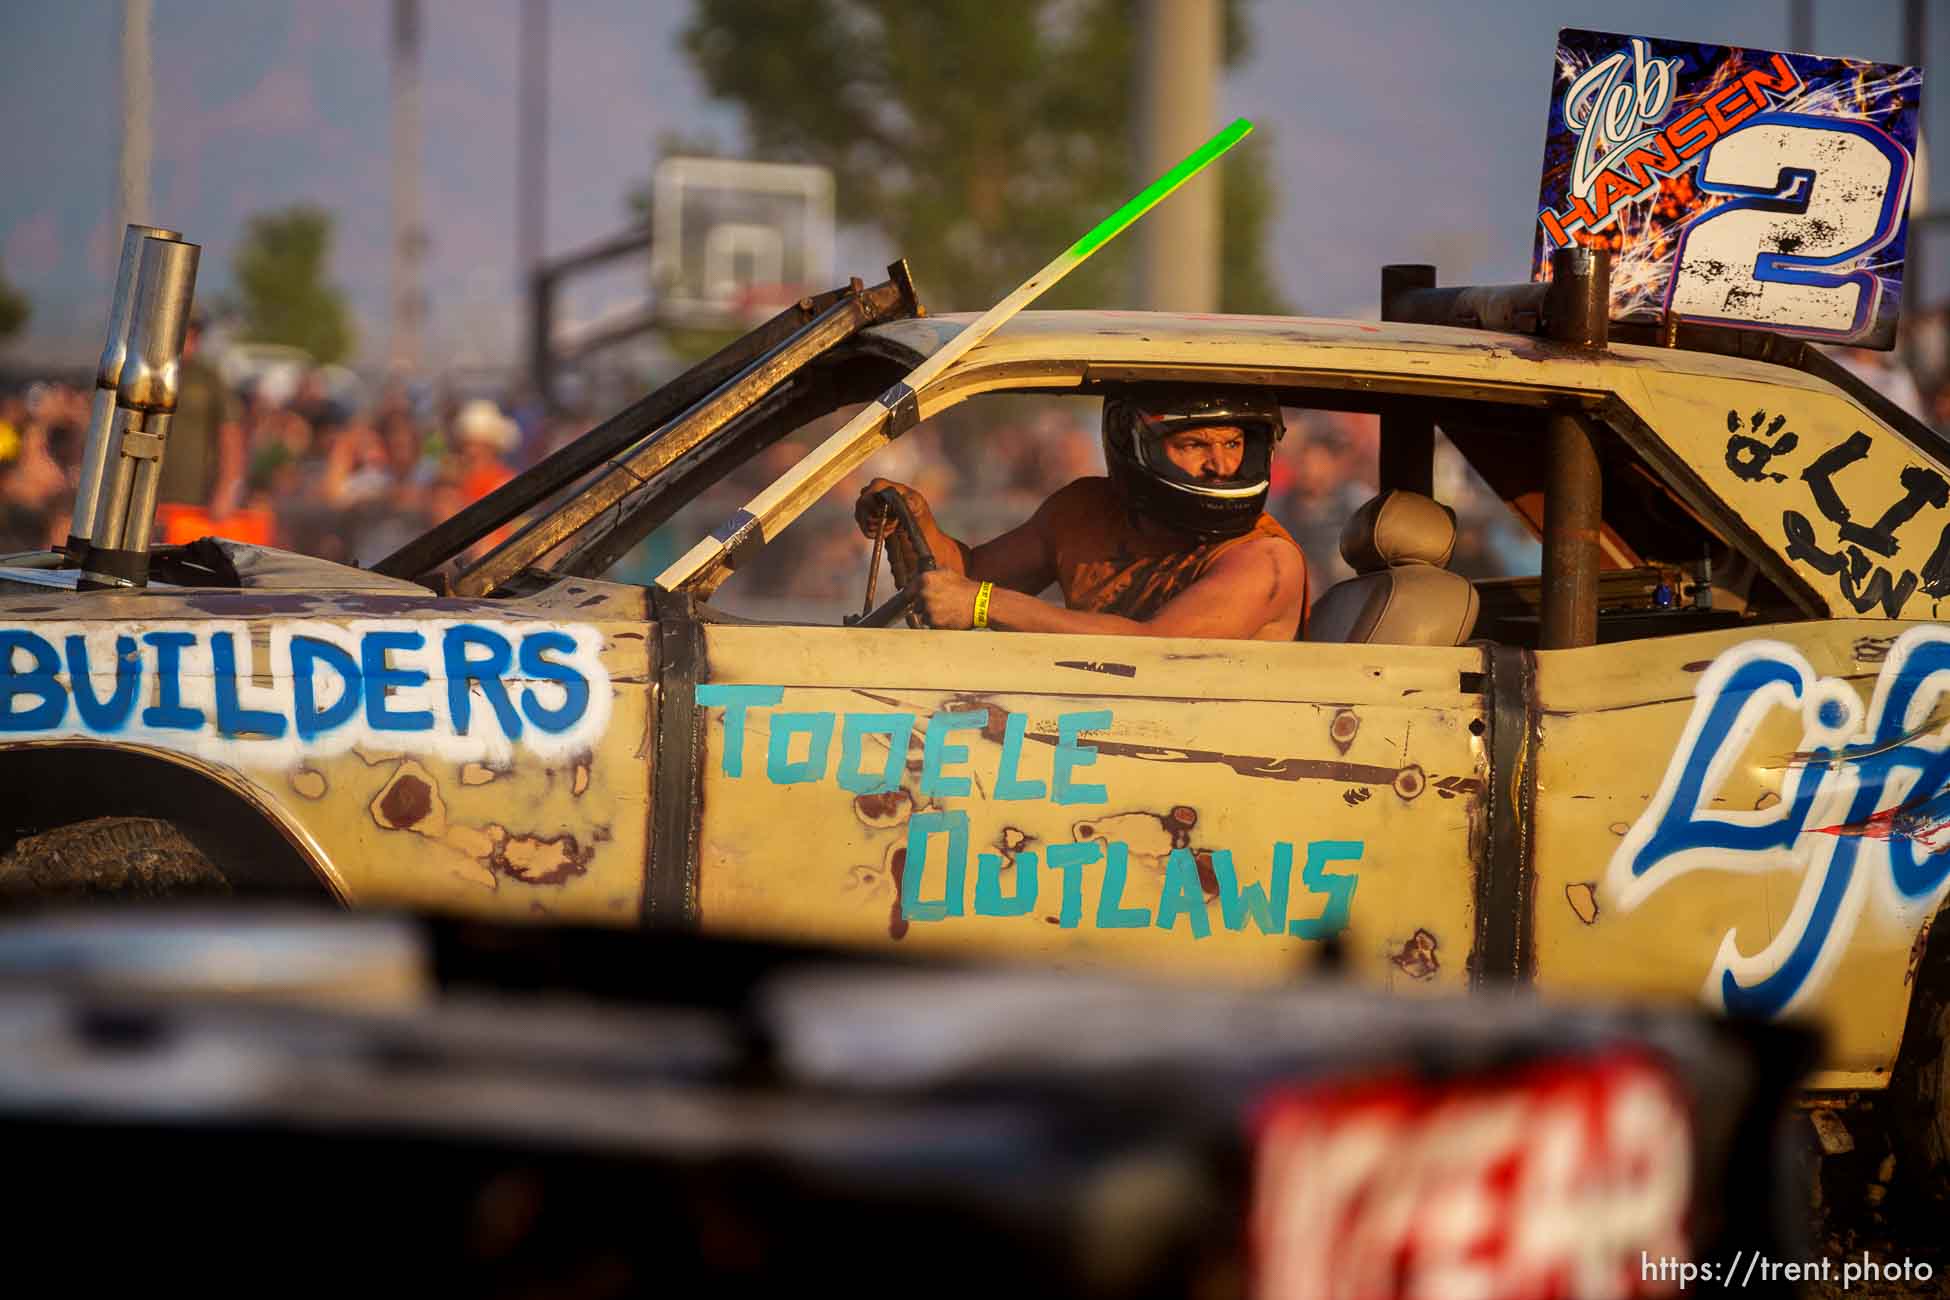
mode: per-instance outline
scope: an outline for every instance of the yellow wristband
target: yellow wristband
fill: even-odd
[[[974,602],[973,627],[977,629],[987,629],[990,603],[994,585],[993,581],[984,581],[980,585]]]

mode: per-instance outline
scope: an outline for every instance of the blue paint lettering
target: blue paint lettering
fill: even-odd
[[[1088,842],[1052,844],[1048,847],[1047,860],[1050,870],[1063,872],[1063,889],[1058,921],[1059,928],[1074,929],[1080,924],[1082,912],[1082,876],[1084,867],[1097,861],[1103,854],[1101,844],[1093,840]]]
[[[837,780],[841,788],[853,794],[886,793],[898,788],[905,768],[905,759],[916,717],[908,713],[862,714],[848,713],[843,723],[841,758]],[[870,774],[862,770],[862,740],[868,734],[887,736],[888,743],[887,758],[879,774]]]
[[[1109,802],[1105,785],[1071,782],[1072,769],[1096,763],[1098,755],[1094,748],[1078,743],[1081,732],[1106,730],[1112,726],[1112,712],[1108,710],[1092,710],[1061,714],[1058,719],[1058,739],[1053,761],[1053,801],[1060,805]]]
[[[708,683],[697,685],[695,700],[700,707],[722,707],[725,711],[723,722],[724,739],[722,765],[723,775],[741,778],[746,716],[748,709],[773,707],[781,702],[784,688],[777,686],[741,685]]]
[[[57,678],[60,662],[52,646],[36,633],[20,630],[0,630],[0,733],[46,730],[59,726],[66,712],[67,693],[61,689]],[[16,653],[23,653],[34,662],[24,673],[15,664]],[[16,709],[15,700],[23,696],[35,697],[39,702],[25,709]]]
[[[125,635],[115,638],[115,683],[106,702],[98,700],[93,691],[90,660],[85,636],[76,634],[66,637],[66,655],[71,691],[76,709],[83,724],[89,731],[107,734],[121,731],[133,715],[141,678],[140,653],[134,638]]]
[[[590,700],[590,687],[587,678],[574,668],[542,657],[546,652],[565,656],[575,654],[577,646],[573,637],[564,632],[540,631],[523,636],[520,651],[520,668],[525,677],[555,683],[563,691],[564,701],[555,708],[544,707],[533,687],[524,688],[521,695],[521,709],[528,722],[549,735],[560,735],[572,729],[587,713]]]
[[[1349,922],[1352,901],[1358,881],[1357,874],[1327,872],[1324,868],[1328,862],[1359,861],[1364,847],[1362,841],[1315,841],[1309,843],[1302,871],[1302,882],[1308,890],[1329,896],[1321,914],[1315,918],[1295,918],[1289,925],[1289,933],[1301,939],[1314,940],[1325,939],[1346,929]],[[1287,849],[1289,867],[1291,860],[1291,847],[1283,844],[1278,847]]]
[[[978,854],[975,911],[977,915],[993,917],[1010,917],[1027,915],[1033,911],[1038,895],[1038,855],[1035,851],[1023,850],[1012,855],[1016,890],[1006,896],[1002,891],[1001,875],[1006,862],[1001,855],[985,852]]]
[[[819,781],[825,774],[832,735],[836,720],[833,712],[776,712],[771,717],[767,761],[767,777],[773,784],[786,785]],[[792,741],[797,734],[808,737],[807,757],[796,761],[789,758]]]
[[[969,832],[968,814],[960,810],[917,813],[910,818],[903,873],[901,901],[903,917],[911,921],[935,921],[963,915]],[[922,898],[932,837],[944,833],[948,840],[944,869],[943,896],[932,900]]]
[[[235,633],[218,632],[211,637],[211,648],[218,734],[228,737],[258,735],[276,738],[283,736],[289,724],[283,714],[242,708],[239,699],[239,672]],[[77,677],[77,695],[78,707],[84,690],[78,683],[86,678]],[[72,660],[75,643],[80,642],[81,637],[71,637],[69,654]]]
[[[145,726],[160,730],[177,730],[194,731],[202,728],[206,719],[200,710],[184,706],[181,700],[181,652],[196,643],[195,634],[185,632],[147,632],[142,639],[157,650],[156,678],[158,685],[158,703],[143,710],[142,719]]]
[[[1605,893],[1627,912],[1671,881],[1695,870],[1769,870],[1792,865],[1814,875],[1782,928],[1753,956],[1738,951],[1731,932],[1723,937],[1708,980],[1707,997],[1732,1014],[1779,1016],[1826,983],[1868,905],[1879,899],[1912,935],[1950,891],[1950,736],[1933,721],[1950,681],[1950,632],[1929,624],[1901,634],[1885,660],[1865,716],[1855,688],[1844,679],[1819,677],[1800,650],[1785,643],[1755,640],[1725,651],[1698,680],[1694,708],[1658,791],[1617,848],[1605,875]],[[1781,708],[1799,710],[1803,726],[1796,759],[1782,778],[1781,801],[1765,813],[1714,809],[1716,797],[1767,716]],[[1876,873],[1887,872],[1887,890],[1876,888]]]
[[[945,776],[943,770],[946,765],[967,762],[969,755],[968,747],[948,743],[947,738],[952,732],[978,729],[988,721],[986,710],[936,714],[930,718],[925,735],[922,773],[918,790],[923,797],[966,797],[973,789],[968,776]]]
[[[1121,906],[1127,878],[1128,846],[1121,842],[1111,842],[1107,848],[1106,865],[1096,918],[1097,927],[1101,929],[1134,929],[1150,926],[1152,915],[1150,909]]]
[[[1173,849],[1168,858],[1157,912],[1156,927],[1163,930],[1172,930],[1180,916],[1187,918],[1194,940],[1207,938],[1211,931],[1210,918],[1194,853],[1188,848]]]
[[[357,660],[339,645],[313,637],[294,635],[290,642],[291,671],[294,700],[294,718],[297,735],[302,740],[309,741],[344,724],[354,717],[361,703],[360,667]],[[320,666],[339,676],[341,688],[333,704],[322,709],[317,704],[319,694],[314,674]]]
[[[387,652],[419,650],[426,644],[422,633],[410,631],[379,631],[366,634],[361,640],[360,651],[366,722],[375,731],[402,732],[432,731],[436,722],[430,710],[395,712],[387,707],[388,688],[406,689],[422,686],[429,680],[429,674],[423,670],[392,668],[387,665]]]
[[[1046,783],[1041,780],[1021,780],[1018,771],[1027,722],[1026,715],[1010,712],[1006,718],[1005,730],[1000,764],[995,785],[995,797],[999,800],[1039,800],[1046,797]]]
[[[1240,885],[1231,852],[1223,849],[1213,849],[1211,857],[1213,872],[1219,886],[1219,897],[1223,922],[1229,931],[1243,931],[1249,917],[1264,935],[1286,934],[1286,920],[1294,846],[1285,842],[1276,842],[1273,850],[1271,878],[1268,885]]]
[[[511,672],[514,650],[507,639],[493,630],[470,625],[457,625],[446,629],[443,650],[450,719],[457,734],[469,734],[471,724],[472,684],[478,683],[493,709],[503,732],[511,740],[519,740],[523,723],[510,698],[504,678]],[[484,657],[469,657],[469,646],[487,651]]]

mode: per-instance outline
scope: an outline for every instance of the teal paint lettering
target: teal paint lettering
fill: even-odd
[[[46,730],[59,726],[66,714],[67,698],[57,679],[60,662],[51,644],[35,633],[22,630],[0,630],[0,733]],[[24,673],[13,664],[16,650],[24,652],[33,660],[34,666]],[[13,703],[19,696],[34,696],[39,702],[26,709],[17,710]]]
[[[1230,850],[1214,850],[1211,855],[1213,872],[1218,883],[1223,922],[1229,931],[1243,930],[1249,917],[1265,935],[1280,935],[1285,933],[1293,853],[1293,845],[1277,841],[1273,848],[1272,871],[1269,887],[1254,884],[1241,888]]]
[[[1024,781],[1017,776],[1027,722],[1026,714],[1009,713],[1006,718],[1005,732],[999,769],[995,786],[995,798],[999,800],[1036,800],[1046,798],[1046,783],[1039,779]]]
[[[778,686],[716,684],[701,684],[696,687],[695,700],[700,707],[722,707],[725,711],[723,721],[724,737],[722,773],[730,777],[741,777],[746,715],[747,709],[775,707],[782,701],[783,688]]]
[[[1061,714],[1058,719],[1058,740],[1053,761],[1053,801],[1060,805],[1109,802],[1105,785],[1073,783],[1070,778],[1072,768],[1094,764],[1098,756],[1096,749],[1078,744],[1080,732],[1106,730],[1112,725],[1112,712],[1108,710],[1094,710]]]
[[[978,916],[1011,917],[1026,915],[1033,911],[1038,895],[1038,856],[1036,852],[1024,850],[1014,854],[1015,891],[1010,895],[1004,896],[1001,886],[1001,875],[1004,859],[998,854],[983,852],[978,855],[975,911]]]
[[[917,813],[910,819],[902,884],[902,916],[911,921],[935,921],[963,915],[969,832],[968,816],[964,811],[955,810]],[[931,839],[936,833],[947,833],[948,843],[944,869],[944,890],[941,899],[925,900],[921,897]]]
[[[1295,918],[1288,928],[1292,935],[1306,940],[1323,939],[1344,930],[1348,926],[1352,900],[1358,880],[1356,873],[1330,873],[1323,870],[1325,863],[1337,861],[1358,861],[1363,853],[1364,841],[1316,841],[1309,843],[1306,860],[1302,869],[1302,882],[1309,891],[1328,894],[1328,901],[1318,918]]]
[[[569,731],[586,714],[590,698],[590,685],[585,676],[572,667],[543,658],[545,652],[566,656],[574,654],[577,647],[573,637],[557,630],[530,633],[522,639],[519,657],[521,672],[525,677],[557,684],[564,692],[564,702],[553,710],[542,705],[533,687],[523,688],[520,701],[523,714],[532,725],[551,736]]]
[[[1108,846],[1105,871],[1095,923],[1101,929],[1143,928],[1150,925],[1152,916],[1149,908],[1125,908],[1121,903],[1126,883],[1128,859],[1128,846],[1121,842],[1111,842]]]
[[[905,758],[916,716],[909,713],[848,713],[843,721],[841,756],[837,780],[842,789],[854,794],[886,793],[899,788],[905,765]],[[888,736],[888,756],[881,772],[872,775],[862,770],[862,739],[869,734]]]
[[[1063,871],[1063,890],[1058,922],[1060,928],[1072,929],[1079,926],[1082,912],[1082,868],[1097,861],[1102,855],[1102,847],[1095,840],[1083,843],[1050,844],[1047,854],[1047,861],[1051,871]]]
[[[972,785],[968,776],[943,776],[943,769],[947,764],[967,762],[969,756],[967,746],[948,744],[946,738],[951,732],[978,729],[987,722],[987,711],[966,711],[933,715],[928,724],[924,743],[923,768],[918,788],[922,797],[963,797],[971,793]]]
[[[1156,928],[1170,931],[1181,915],[1187,918],[1194,938],[1203,939],[1211,934],[1210,918],[1194,855],[1191,849],[1179,848],[1172,851],[1167,860],[1165,875],[1157,911]]]
[[[299,739],[309,741],[326,731],[340,727],[353,716],[361,702],[360,668],[357,661],[340,646],[314,637],[295,635],[290,640],[291,673],[293,685],[295,726]],[[337,700],[327,709],[318,709],[314,672],[321,664],[340,676],[343,688]]]
[[[814,782],[824,777],[836,718],[831,711],[811,712],[780,712],[772,714],[767,759],[767,777],[773,784],[782,785]],[[797,733],[809,736],[807,758],[792,762],[789,757],[792,739]]]
[[[200,710],[187,707],[181,702],[181,651],[195,644],[195,635],[188,632],[149,632],[141,638],[157,650],[158,703],[143,710],[142,719],[145,726],[161,730],[198,730],[204,725],[205,716]]]
[[[507,639],[494,631],[469,625],[458,625],[448,628],[443,639],[443,660],[447,686],[449,713],[456,734],[464,735],[470,732],[472,700],[471,683],[479,683],[508,740],[519,740],[523,723],[509,696],[505,680],[512,667],[514,651]],[[470,658],[468,647],[477,647],[486,651],[486,657]]]
[[[289,724],[283,714],[241,708],[239,698],[239,674],[236,645],[237,633],[220,631],[212,634],[211,647],[218,733],[223,736],[259,735],[274,738],[282,737]],[[72,642],[81,638],[69,638]]]
[[[417,650],[425,645],[425,637],[419,631],[372,631],[363,635],[360,646],[361,671],[367,725],[376,731],[409,732],[432,731],[435,721],[431,710],[396,712],[387,708],[386,695],[389,687],[409,688],[427,683],[429,675],[423,670],[388,668],[386,661],[387,652]],[[457,728],[464,730],[464,724],[457,723]]]
[[[82,723],[91,731],[98,733],[120,732],[133,714],[141,676],[139,649],[133,637],[117,636],[115,643],[115,683],[107,702],[99,701],[94,697],[86,639],[79,634],[66,637],[66,653],[71,694]],[[10,653],[0,649],[0,660]]]

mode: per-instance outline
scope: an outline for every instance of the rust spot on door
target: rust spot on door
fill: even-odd
[[[894,896],[891,906],[889,925],[890,939],[901,940],[908,933],[909,923],[903,912],[904,876],[906,861],[905,848],[895,849],[890,861],[890,873],[894,887]]]
[[[1434,935],[1425,929],[1417,929],[1397,954],[1391,958],[1392,962],[1410,977],[1419,980],[1432,980],[1440,967],[1437,955],[1438,941]]]
[[[424,781],[414,776],[403,776],[390,787],[381,798],[380,807],[381,816],[392,828],[409,829],[418,824],[432,809],[431,787]]]
[[[389,830],[411,830],[420,834],[438,838],[447,832],[446,809],[429,772],[418,762],[408,760],[399,764],[368,809],[377,825]]]
[[[1599,914],[1599,907],[1595,893],[1595,882],[1575,882],[1565,885],[1565,895],[1571,908],[1581,922],[1587,925],[1594,924]]]
[[[292,789],[306,799],[315,800],[322,798],[328,790],[328,782],[323,774],[311,768],[299,768],[292,772],[288,779]]]
[[[865,825],[874,829],[888,829],[901,825],[908,820],[913,808],[913,797],[903,788],[886,792],[854,796],[852,803],[856,817]]]
[[[1360,718],[1351,709],[1341,709],[1333,718],[1330,724],[1330,738],[1342,755],[1347,752],[1358,733],[1360,726]]]
[[[574,834],[565,833],[550,837],[511,835],[501,842],[489,859],[489,865],[499,873],[524,883],[536,885],[559,885],[574,877],[585,874],[589,862],[593,857],[594,845],[582,846]]]

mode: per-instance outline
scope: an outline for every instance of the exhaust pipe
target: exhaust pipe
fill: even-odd
[[[117,272],[106,341],[99,363],[89,422],[80,463],[79,479],[67,542],[61,549],[76,563],[85,558],[94,527],[123,367],[127,356],[138,269],[145,240],[151,238],[178,240],[181,232],[132,223],[126,227]]]
[[[126,347],[104,459],[103,475],[92,534],[77,585],[79,590],[144,587],[146,583],[162,456],[178,396],[179,368],[193,294],[201,246],[147,235],[143,240]]]

